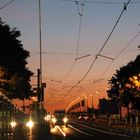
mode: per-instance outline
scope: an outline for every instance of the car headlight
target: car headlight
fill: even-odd
[[[52,118],[52,122],[55,123],[56,123],[57,119],[56,118]]]
[[[34,126],[34,122],[31,120],[29,120],[26,124],[27,127],[32,128]]]
[[[69,119],[65,117],[63,120],[65,124],[68,120]]]
[[[51,117],[51,115],[48,115],[44,117],[45,121],[50,121]]]

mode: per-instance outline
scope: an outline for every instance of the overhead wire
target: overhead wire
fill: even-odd
[[[124,52],[127,47],[129,47],[129,46],[140,34],[140,30],[128,43],[122,50],[119,54],[118,52],[118,56],[117,54],[116,57],[113,59],[116,59]]]
[[[108,36],[106,40],[101,48],[93,61],[88,70],[80,81],[81,82],[84,80],[92,68],[98,57],[101,53],[102,51],[105,47],[111,36],[119,22],[124,12],[127,8],[127,7],[131,0],[127,0],[129,1],[125,4],[124,5],[123,9],[116,22],[114,26],[113,27],[113,28]]]
[[[75,56],[76,54],[75,53],[71,53],[59,52],[42,52],[42,54],[53,55],[64,55],[71,56],[71,55]],[[34,56],[39,55],[39,52],[37,51],[31,51],[30,50],[31,54],[30,56]],[[89,56],[94,56],[97,54],[92,54],[94,53],[90,54],[87,55],[83,53],[78,54],[82,56],[82,57],[86,56],[84,57]],[[123,51],[125,52],[128,52],[137,51],[137,49],[132,49],[128,50]],[[103,54],[111,54],[119,52],[117,51],[113,51],[111,52],[107,52]],[[77,59],[78,59],[78,58],[77,57]],[[112,59],[112,58],[111,57],[111,59]]]
[[[76,0],[75,2],[77,7],[78,13],[78,14],[80,17],[79,23],[78,34],[77,42],[76,49],[76,54],[75,59],[72,65],[66,75],[66,79],[67,78],[73,69],[77,61],[77,60],[79,49],[80,38],[81,32],[82,19],[83,15],[84,7],[85,4],[83,3],[87,0],[85,0],[81,3],[80,3]],[[79,6],[81,6],[81,10],[80,7]]]
[[[83,15],[84,5],[85,5],[84,2],[87,0],[84,0],[83,3],[80,4],[82,7],[81,6],[81,10],[80,11],[79,4],[79,3],[76,1],[75,0],[77,7],[78,13],[80,17],[79,25],[78,34],[77,46],[76,53],[76,59],[78,57],[79,45],[81,32],[82,19]]]
[[[119,4],[123,5],[125,3],[123,2],[117,2],[103,1],[98,2],[100,1],[87,1],[85,3],[89,4],[87,3],[92,4],[104,4],[108,5],[106,4],[117,5],[121,5]],[[140,2],[140,1],[132,1],[134,2],[130,2],[130,4],[139,4]],[[66,1],[69,2],[67,1],[71,2],[75,2],[75,0],[60,0],[62,1]],[[78,0],[78,2],[83,2],[83,0]]]
[[[121,55],[132,42],[137,38],[140,33],[139,31],[132,39],[133,40],[130,40],[128,44],[123,48],[121,52],[119,52],[110,64],[105,71],[101,76],[102,78],[104,75],[108,70],[114,61],[115,60]],[[71,87],[71,88],[68,92],[68,93],[64,95],[61,99],[62,101],[73,89],[74,88],[78,86],[78,84],[82,81],[78,81],[78,82],[75,86]],[[98,55],[96,55],[95,60],[97,56]],[[59,102],[58,100],[57,104]],[[99,52],[98,54],[100,55]],[[127,5],[128,5],[128,4],[127,3]],[[125,6],[125,8],[126,8],[126,7]]]
[[[127,44],[114,58],[114,59],[108,66],[104,72],[100,77],[101,78],[104,76],[111,66],[116,59],[127,49],[125,48],[128,48],[135,39],[140,35],[140,30]]]
[[[66,79],[67,78],[73,69],[76,63],[76,61],[75,59],[72,65],[66,75]]]
[[[124,7],[121,13],[114,26],[110,33],[105,42],[101,48],[98,54],[97,54],[98,56],[106,45],[111,36],[117,25],[120,20],[120,19],[122,16],[127,7],[127,6],[131,0],[129,0],[125,5],[124,3]]]
[[[81,79],[81,80],[78,81],[76,85],[71,88],[62,98],[62,101],[68,94],[69,96],[69,94],[73,89],[73,88],[78,86],[87,76],[90,71],[95,63],[98,57],[101,53],[102,51],[105,47],[107,43],[115,29],[119,22],[124,12],[127,8],[127,7],[131,0],[127,0],[129,1],[126,3],[124,3],[124,5],[123,9],[116,22],[114,26],[113,27],[113,28],[108,36],[106,40],[97,54],[94,59],[89,68],[85,74]]]
[[[0,11],[1,10],[9,5],[16,0],[11,0],[11,1],[0,7]]]

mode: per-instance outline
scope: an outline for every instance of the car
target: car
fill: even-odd
[[[93,114],[81,113],[83,114],[79,114],[81,115],[77,118],[80,120],[88,120],[86,121],[90,120],[93,120],[94,122],[96,118],[97,117]]]
[[[51,115],[49,114],[47,114],[44,118],[45,121],[50,122],[51,118]]]
[[[80,120],[85,119],[87,117],[87,113],[81,113],[79,117],[77,118]]]
[[[55,110],[53,115],[51,119],[51,123],[54,128],[56,125],[65,125],[67,128],[68,124],[68,118],[66,114],[65,110]]]
[[[96,117],[94,114],[87,114],[87,117],[86,115],[85,120],[90,120],[95,121]]]

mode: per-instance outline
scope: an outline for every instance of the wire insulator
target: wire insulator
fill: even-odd
[[[127,6],[125,2],[124,5],[124,10],[127,10]]]

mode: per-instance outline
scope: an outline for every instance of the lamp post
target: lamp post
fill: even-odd
[[[100,92],[98,91],[95,92],[98,94],[98,104],[99,106],[100,96]]]
[[[41,23],[41,0],[39,0],[39,40],[40,54],[40,79],[41,83],[40,84],[42,83],[42,36]],[[40,86],[41,88],[41,85]]]
[[[85,96],[86,104],[86,108],[85,110],[88,114],[88,96]]]
[[[90,94],[92,101],[92,110],[94,108],[93,103],[93,94]]]
[[[98,94],[98,116],[100,113],[100,92],[98,91],[95,92]]]
[[[79,113],[81,113],[81,97],[77,98],[79,99]]]

